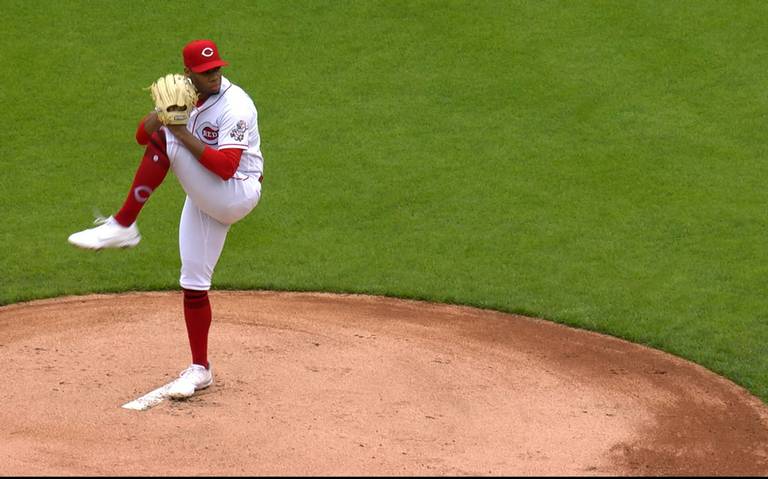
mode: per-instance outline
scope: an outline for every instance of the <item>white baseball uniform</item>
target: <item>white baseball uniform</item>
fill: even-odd
[[[179,238],[181,265],[180,284],[182,288],[196,290],[209,290],[214,269],[220,256],[230,225],[245,217],[257,204],[261,196],[261,180],[263,173],[263,165],[256,107],[247,93],[222,76],[220,92],[208,98],[191,112],[187,128],[194,136],[213,149],[237,148],[243,151],[237,171],[233,177],[225,181],[202,165],[198,160],[169,129],[165,128],[167,151],[171,167],[187,195],[180,221]]]

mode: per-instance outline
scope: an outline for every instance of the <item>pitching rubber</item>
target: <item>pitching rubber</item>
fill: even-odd
[[[167,384],[121,406],[126,409],[141,411],[147,410],[155,406],[168,397],[168,392],[175,381],[172,381]]]

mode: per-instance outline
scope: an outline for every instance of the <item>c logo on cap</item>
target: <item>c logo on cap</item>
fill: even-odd
[[[211,47],[207,47],[203,49],[201,53],[202,55],[203,56],[207,58],[213,56],[214,52],[214,51]]]

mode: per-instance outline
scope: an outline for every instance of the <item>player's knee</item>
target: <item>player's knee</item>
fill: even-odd
[[[179,283],[183,289],[196,290],[209,290],[211,286],[212,273],[206,265],[194,262],[182,261],[182,265]]]
[[[233,210],[228,210],[218,215],[216,219],[220,222],[225,225],[231,225],[237,222],[237,221],[243,217],[235,213]]]
[[[165,130],[161,128],[161,129],[156,130],[153,136],[165,147],[166,143],[167,145]]]
[[[260,198],[260,194],[255,195],[251,195],[238,201],[237,203],[229,205],[221,213],[216,216],[216,219],[224,224],[231,225],[241,220],[249,214],[256,206]]]
[[[165,139],[165,134],[161,129],[151,135],[149,144],[147,146],[145,154],[150,156],[155,162],[162,164],[169,165],[170,161],[167,151],[167,145]]]
[[[210,290],[211,286],[211,281],[202,281],[196,280],[192,278],[186,277],[186,278],[182,275],[179,282],[180,287],[185,290],[189,290],[206,291]]]

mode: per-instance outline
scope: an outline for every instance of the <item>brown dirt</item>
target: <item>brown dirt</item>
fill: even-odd
[[[0,414],[0,460],[3,475],[674,475],[768,475],[768,407],[740,387],[690,362],[624,341],[539,320],[471,308],[357,295],[257,292],[211,292],[214,317],[209,351],[217,382],[186,402],[166,401],[143,413],[119,407],[173,379],[189,360],[179,293],[150,293],[72,297],[16,304],[0,308],[0,353],[5,371]]]

